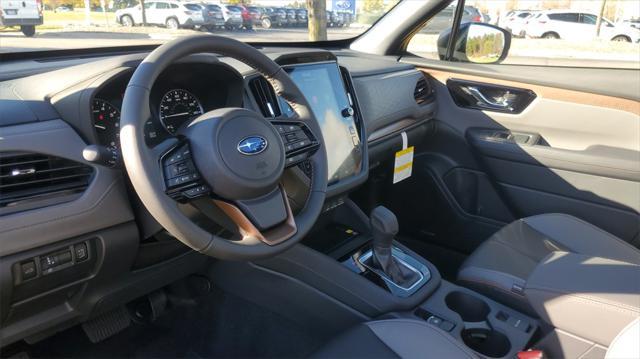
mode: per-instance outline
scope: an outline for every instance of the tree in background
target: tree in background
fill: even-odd
[[[306,4],[302,2],[296,1],[293,2],[288,4],[287,7],[296,8],[305,8],[306,6]]]
[[[570,9],[571,7],[571,0],[543,0],[541,4],[541,8],[544,9]]]
[[[144,0],[140,0],[141,12],[142,20],[142,24],[143,26],[147,26],[147,22],[145,5]]]
[[[602,1],[599,13],[597,18],[596,25],[596,36],[599,36],[600,34],[602,22],[602,18],[606,7],[606,0],[602,0]]]
[[[309,41],[322,41],[327,40],[327,29],[326,6],[326,0],[306,0],[306,3],[308,11],[308,25]]]
[[[518,8],[518,0],[507,0],[506,8],[508,11],[513,10],[517,10]]]
[[[382,0],[365,0],[363,10],[364,8],[364,12],[369,13],[375,13],[380,12],[384,10],[384,1]]]

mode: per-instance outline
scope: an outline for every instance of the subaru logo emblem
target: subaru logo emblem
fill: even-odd
[[[266,139],[260,136],[251,136],[246,138],[245,138],[238,143],[237,150],[241,153],[245,155],[254,155],[258,154],[262,152],[266,149],[268,144]]]

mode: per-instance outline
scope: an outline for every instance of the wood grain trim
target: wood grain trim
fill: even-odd
[[[281,224],[275,227],[262,232],[257,228],[252,223],[237,206],[227,202],[219,200],[212,200],[237,226],[239,233],[242,235],[243,239],[254,238],[259,240],[266,244],[273,246],[283,242],[297,233],[297,228],[288,198],[284,189],[281,186],[280,190],[284,201],[287,214],[286,220]]]
[[[472,81],[481,82],[512,87],[529,89],[535,92],[538,97],[555,100],[608,108],[615,109],[632,113],[636,115],[640,115],[640,102],[628,99],[571,90],[506,80],[502,80],[479,76],[437,70],[425,68],[419,68],[419,70],[429,75],[444,85],[448,79],[453,78]]]

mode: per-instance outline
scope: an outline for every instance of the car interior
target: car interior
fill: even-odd
[[[406,51],[408,39],[450,1],[430,0],[398,5],[363,34],[353,39],[305,43],[247,43],[212,34],[181,37],[161,45],[40,52],[3,56],[0,74],[0,340],[2,357],[173,357],[460,358],[640,358],[640,70],[624,69],[473,64],[467,46],[479,26],[503,38],[495,63],[509,52],[510,34],[493,25],[460,23],[463,7],[458,7],[452,26],[460,31],[443,32],[437,41],[441,60],[427,59]]]

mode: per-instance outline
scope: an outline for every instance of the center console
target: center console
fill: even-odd
[[[367,179],[369,168],[367,138],[356,96],[348,71],[338,65],[334,56],[325,52],[318,54],[290,55],[276,59],[305,95],[320,125],[328,156],[329,182],[326,206],[315,227],[301,244],[275,257],[251,263],[219,262],[209,271],[214,281],[226,291],[259,301],[262,305],[322,332],[329,338],[353,325],[373,319],[394,318],[409,318],[424,321],[441,329],[482,356],[498,358],[514,357],[531,340],[539,325],[536,320],[472,291],[443,280],[435,266],[396,240],[399,227],[395,215],[384,207],[375,208],[369,216],[345,195]],[[277,106],[278,118],[296,115],[287,102],[278,97]],[[268,102],[261,107],[269,109]]]
[[[358,277],[346,277],[351,283],[347,290],[369,298],[369,303],[387,303],[380,308],[392,308],[389,312],[382,311],[373,317],[388,319],[393,318],[420,319],[443,330],[482,356],[494,358],[512,358],[530,342],[539,326],[537,320],[472,291],[442,279],[436,268],[423,258],[395,240],[395,235],[398,231],[398,223],[393,213],[382,206],[375,208],[368,218],[350,200],[326,226],[338,226],[345,228],[344,222],[354,218],[361,218],[347,227],[352,231],[364,231],[356,237],[347,239],[337,246],[345,249],[344,253],[335,248],[327,253],[335,258],[335,264],[347,269]],[[370,286],[382,289],[383,293],[376,293],[361,283],[364,279]],[[368,230],[358,226],[368,221]],[[356,242],[358,248],[348,247]],[[355,308],[360,308],[357,303],[353,303]],[[304,244],[313,246],[313,242]]]

